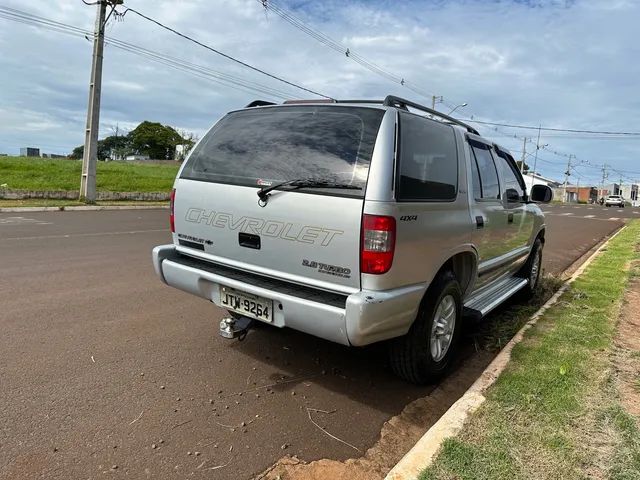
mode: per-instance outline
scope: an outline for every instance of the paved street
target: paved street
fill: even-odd
[[[432,408],[418,431],[437,419],[474,380],[492,356],[470,352],[460,368],[440,386],[414,387],[400,381],[389,372],[379,348],[349,349],[291,331],[264,327],[254,330],[244,342],[222,340],[215,331],[222,312],[203,300],[163,285],[153,272],[149,256],[152,246],[169,241],[167,210],[139,211],[0,213],[0,389],[3,401],[0,428],[0,478],[96,478],[108,475],[135,478],[183,478],[194,475],[223,479],[243,479],[262,471],[286,453],[305,459],[358,457],[377,441],[382,425],[412,400],[426,396]],[[639,218],[638,210],[605,209],[599,206],[546,206],[548,230],[544,266],[556,275],[620,225],[623,218]],[[355,446],[359,451],[329,437],[310,421],[308,407],[335,413],[312,412],[313,420],[332,434]]]

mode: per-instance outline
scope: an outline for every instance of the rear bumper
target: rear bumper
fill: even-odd
[[[220,265],[219,269],[213,264],[198,265],[197,261],[189,260],[177,252],[174,245],[164,245],[153,248],[153,263],[156,272],[163,282],[171,286],[209,300],[220,306],[220,288],[226,286],[274,300],[274,318],[272,324],[277,327],[289,327],[328,340],[346,345],[361,346],[403,335],[407,332],[416,316],[427,285],[416,285],[385,291],[360,291],[344,297],[344,301],[336,300],[336,295],[318,290],[313,294],[314,289],[307,287],[284,286],[279,280],[265,281],[264,277],[254,276],[245,272],[232,276],[229,269]],[[322,301],[326,298],[332,301]]]

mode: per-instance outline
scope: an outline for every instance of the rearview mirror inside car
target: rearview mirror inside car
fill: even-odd
[[[531,187],[531,192],[530,197],[531,201],[536,202],[543,203],[547,203],[551,201],[553,197],[552,189],[545,185],[537,184]]]

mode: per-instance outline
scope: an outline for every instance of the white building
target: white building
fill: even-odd
[[[620,190],[620,194],[624,199],[632,204],[632,206],[640,206],[639,191],[639,184],[625,184],[623,183],[619,190]]]
[[[551,188],[555,188],[561,185],[561,183],[551,179],[547,178],[535,173],[528,173],[523,175],[526,187],[528,192],[530,192],[532,186],[536,184],[540,184],[548,186]]]

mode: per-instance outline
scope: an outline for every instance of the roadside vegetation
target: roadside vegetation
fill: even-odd
[[[460,435],[445,442],[434,463],[420,475],[421,480],[448,479],[553,479],[607,478],[622,479],[640,479],[640,432],[637,419],[624,407],[618,386],[620,348],[614,341],[624,293],[630,277],[638,272],[631,263],[640,261],[640,221],[634,221],[616,237],[586,271],[526,335],[524,340],[514,348],[509,366],[487,393],[487,400],[470,419]],[[505,337],[499,332],[481,338],[496,339]],[[640,357],[640,350],[625,353],[629,358]]]
[[[64,159],[48,159],[17,157],[0,157],[0,188],[34,190],[59,190],[70,191],[79,190],[82,165],[80,161]],[[179,167],[178,163],[169,165],[161,164],[143,164],[131,162],[98,162],[97,169],[97,189],[101,191],[124,192],[166,192],[170,190]],[[56,205],[62,204],[58,201]]]

